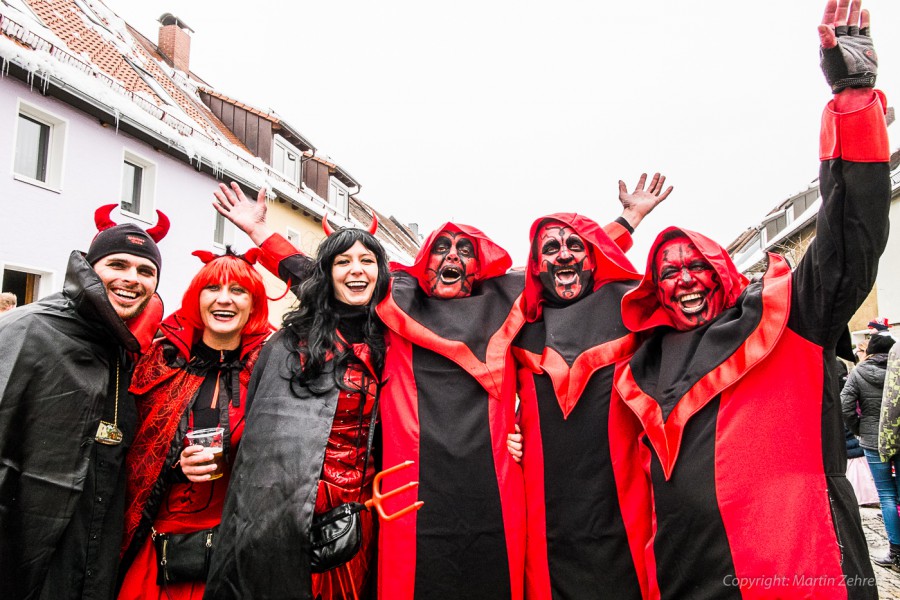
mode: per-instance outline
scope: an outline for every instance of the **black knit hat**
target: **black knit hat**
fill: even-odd
[[[113,203],[99,207],[95,212],[94,217],[98,232],[91,244],[85,259],[92,265],[109,254],[124,253],[146,258],[156,265],[158,275],[161,270],[161,256],[156,243],[163,239],[168,232],[170,224],[165,214],[157,210],[158,219],[157,223],[146,231],[135,225],[129,223],[118,225],[110,219],[110,213],[119,206]]]
[[[891,335],[887,334],[875,334],[870,337],[867,347],[866,352],[869,355],[889,352],[895,341]]]
[[[98,233],[94,239],[86,256],[87,261],[93,266],[99,260],[109,255],[119,253],[125,253],[145,258],[153,262],[159,272],[161,268],[161,255],[155,242],[145,230],[133,224],[121,224],[104,230]]]

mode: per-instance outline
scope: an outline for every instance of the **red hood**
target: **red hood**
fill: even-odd
[[[529,235],[531,246],[526,269],[525,302],[526,319],[530,322],[538,320],[541,316],[544,302],[543,292],[544,288],[539,278],[539,263],[536,258],[533,242],[540,227],[547,220],[559,221],[574,229],[591,248],[596,265],[593,290],[595,291],[610,281],[635,280],[641,278],[624,253],[595,221],[574,213],[556,213],[539,218],[532,224]]]
[[[160,326],[163,335],[177,348],[179,352],[186,360],[190,359],[192,346],[201,338],[201,331],[197,329],[181,316],[179,309],[164,320]],[[249,353],[263,342],[274,329],[270,325],[266,332],[243,336],[241,340],[241,358],[246,357]]]
[[[726,295],[724,309],[731,308],[750,281],[739,272],[725,249],[717,243],[699,233],[675,227],[669,227],[661,232],[656,238],[648,255],[647,264],[644,276],[639,286],[625,294],[622,301],[622,313],[624,325],[634,332],[648,330],[661,326],[674,326],[669,314],[658,302],[655,290],[656,286],[653,280],[652,265],[656,252],[665,239],[671,239],[672,232],[677,232],[687,237],[714,268],[720,279]]]
[[[479,266],[476,276],[476,282],[506,274],[513,263],[508,253],[480,230],[472,226],[448,222],[433,231],[421,246],[412,266],[408,266],[397,263],[391,263],[391,271],[402,271],[408,273],[417,279],[421,288],[428,293],[428,286],[426,280],[426,268],[432,244],[440,232],[446,230],[463,233],[473,238],[475,242]]]

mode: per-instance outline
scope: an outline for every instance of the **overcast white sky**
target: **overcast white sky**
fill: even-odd
[[[725,244],[768,212],[776,203],[805,188],[817,175],[817,137],[821,110],[830,95],[818,67],[817,31],[825,3],[819,0],[759,0],[753,4],[712,1],[632,0],[625,2],[498,0],[431,2],[419,0],[236,1],[230,0],[103,0],[114,12],[155,41],[159,15],[170,11],[193,28],[191,69],[219,91],[263,109],[272,109],[362,183],[361,198],[405,222],[419,222],[423,234],[449,219],[478,226],[510,251],[516,264],[524,264],[529,226],[534,219],[549,212],[576,211],[604,223],[618,215],[617,182],[621,177],[631,188],[642,171],[663,171],[676,191],[638,230],[630,259],[642,270],[650,242],[660,229],[671,224],[699,230]],[[880,66],[879,84],[893,104],[900,101],[900,4],[895,0],[869,0]],[[900,136],[891,130],[893,149]]]

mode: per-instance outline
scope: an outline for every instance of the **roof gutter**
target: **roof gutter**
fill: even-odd
[[[168,155],[184,163],[194,166],[196,170],[207,174],[216,180],[231,180],[250,190],[259,190],[264,184],[225,168],[220,168],[208,161],[197,161],[173,140],[166,137],[93,97],[79,89],[52,75],[44,73],[38,75],[22,67],[12,60],[5,60],[7,73],[31,87],[32,91],[54,98],[97,119],[104,126],[111,126],[151,146],[157,151]],[[293,203],[319,217],[328,213],[327,209],[310,202],[303,202],[302,199],[290,198]],[[39,78],[45,85],[31,85],[35,77]],[[259,171],[260,180],[266,180],[267,174],[263,171]]]

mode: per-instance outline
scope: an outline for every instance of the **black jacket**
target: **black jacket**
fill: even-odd
[[[882,398],[886,369],[887,354],[873,354],[855,367],[851,372],[843,389],[840,394],[844,421],[851,432],[859,436],[862,449],[878,450],[878,435]]]
[[[256,600],[312,599],[309,557],[309,533],[327,441],[332,428],[339,392],[328,370],[317,382],[325,391],[315,392],[291,382],[292,368],[297,355],[285,342],[294,338],[283,329],[270,339],[261,352],[250,381],[246,399],[246,424],[229,485],[216,550],[212,558],[204,598],[208,600],[235,600],[252,598]]]
[[[0,530],[0,599],[9,600],[40,598],[111,598],[114,592],[116,568],[123,523],[124,495],[123,457],[133,436],[135,416],[133,402],[127,393],[130,368],[126,351],[138,352],[139,344],[109,303],[103,283],[79,252],[71,253],[63,291],[21,308],[0,321]],[[118,426],[124,433],[124,442],[112,447],[94,443],[100,419],[114,421],[116,370],[118,374]]]

